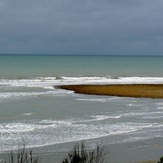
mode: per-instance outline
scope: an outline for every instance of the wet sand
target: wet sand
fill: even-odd
[[[103,146],[105,150],[106,153],[105,158],[106,163],[108,162],[117,163],[156,163],[163,154],[163,143],[162,138],[154,138],[152,139],[139,141],[137,142],[132,142],[117,144],[113,144],[105,146],[105,144],[103,144]],[[57,162],[61,162],[66,155],[67,157],[67,153],[73,149],[74,143],[71,143],[69,151],[61,153],[52,153],[49,155],[47,155],[47,157],[51,163],[52,162],[55,160]],[[45,159],[45,154],[43,158]]]
[[[117,144],[112,144],[105,146],[105,144],[103,144],[103,146],[105,150],[105,159],[106,163],[110,162],[113,163],[157,163],[160,157],[163,156],[163,138],[154,138],[152,139],[142,140],[135,142],[129,142]],[[51,163],[55,162],[57,163],[62,161],[67,155],[67,153],[73,149],[75,142],[64,144],[64,146],[69,147],[68,151],[62,152],[63,151],[53,152],[53,148],[55,151],[55,146],[52,145],[43,147],[34,148],[32,149],[34,152],[38,157],[41,162],[47,162]],[[0,159],[2,163],[7,157],[8,159],[8,153],[2,153],[1,155],[0,153]],[[58,144],[58,145],[62,151],[62,144]],[[50,150],[52,152],[47,152]]]
[[[65,85],[57,86],[57,88],[74,91],[75,93],[93,95],[103,95],[114,96],[126,97],[130,97],[149,98],[163,98],[163,84],[128,84],[122,85],[124,84],[115,84],[113,85]]]

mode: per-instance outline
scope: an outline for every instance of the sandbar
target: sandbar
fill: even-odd
[[[63,85],[57,86],[57,88],[74,91],[75,93],[91,95],[104,95],[111,96],[128,97],[147,98],[163,98],[163,84],[119,84],[101,85],[97,85],[90,84],[92,85]]]

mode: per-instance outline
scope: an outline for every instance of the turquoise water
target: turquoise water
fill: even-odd
[[[163,99],[151,99],[119,97],[86,95],[76,94],[71,91],[56,89],[55,86],[65,84],[117,84],[152,83],[159,83],[163,84],[163,57],[105,56],[49,56],[27,55],[23,56],[17,55],[0,55],[0,154],[17,148],[21,143],[25,141],[27,147],[36,149],[36,153],[46,154],[50,152],[62,152],[69,151],[71,144],[80,141],[85,140],[87,144],[90,148],[94,147],[98,142],[105,145],[137,142],[142,141],[151,140],[158,137],[163,139],[163,125],[162,121],[163,115]]]
[[[162,78],[163,74],[162,69],[163,57],[159,57],[127,56],[49,56],[43,55],[45,56],[33,55],[35,56],[29,55],[22,56],[20,55],[0,55],[0,78],[31,78],[40,76],[44,77],[53,76],[157,76],[155,77],[161,76]]]

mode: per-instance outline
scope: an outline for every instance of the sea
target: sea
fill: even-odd
[[[116,144],[131,143],[150,140],[154,138],[159,138],[163,140],[163,99],[137,98],[89,95],[76,94],[72,91],[62,90],[55,87],[59,85],[76,84],[163,84],[163,56],[114,56],[92,55],[48,55],[0,55],[0,154],[2,155],[18,148],[21,144],[25,144],[27,148],[34,149],[36,153],[45,155],[51,153],[60,153],[69,151],[74,144],[82,141],[86,142],[88,148],[94,148],[97,144],[101,144],[105,146]],[[0,158],[1,162],[4,160]]]

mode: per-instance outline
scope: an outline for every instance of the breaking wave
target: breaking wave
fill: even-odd
[[[13,80],[3,79],[0,80],[0,87],[7,87],[5,86],[12,87],[39,87],[47,89],[52,89],[54,85],[55,86],[65,84],[163,84],[163,77],[120,77],[116,78],[108,77],[36,77],[38,78],[30,79],[17,79]]]

